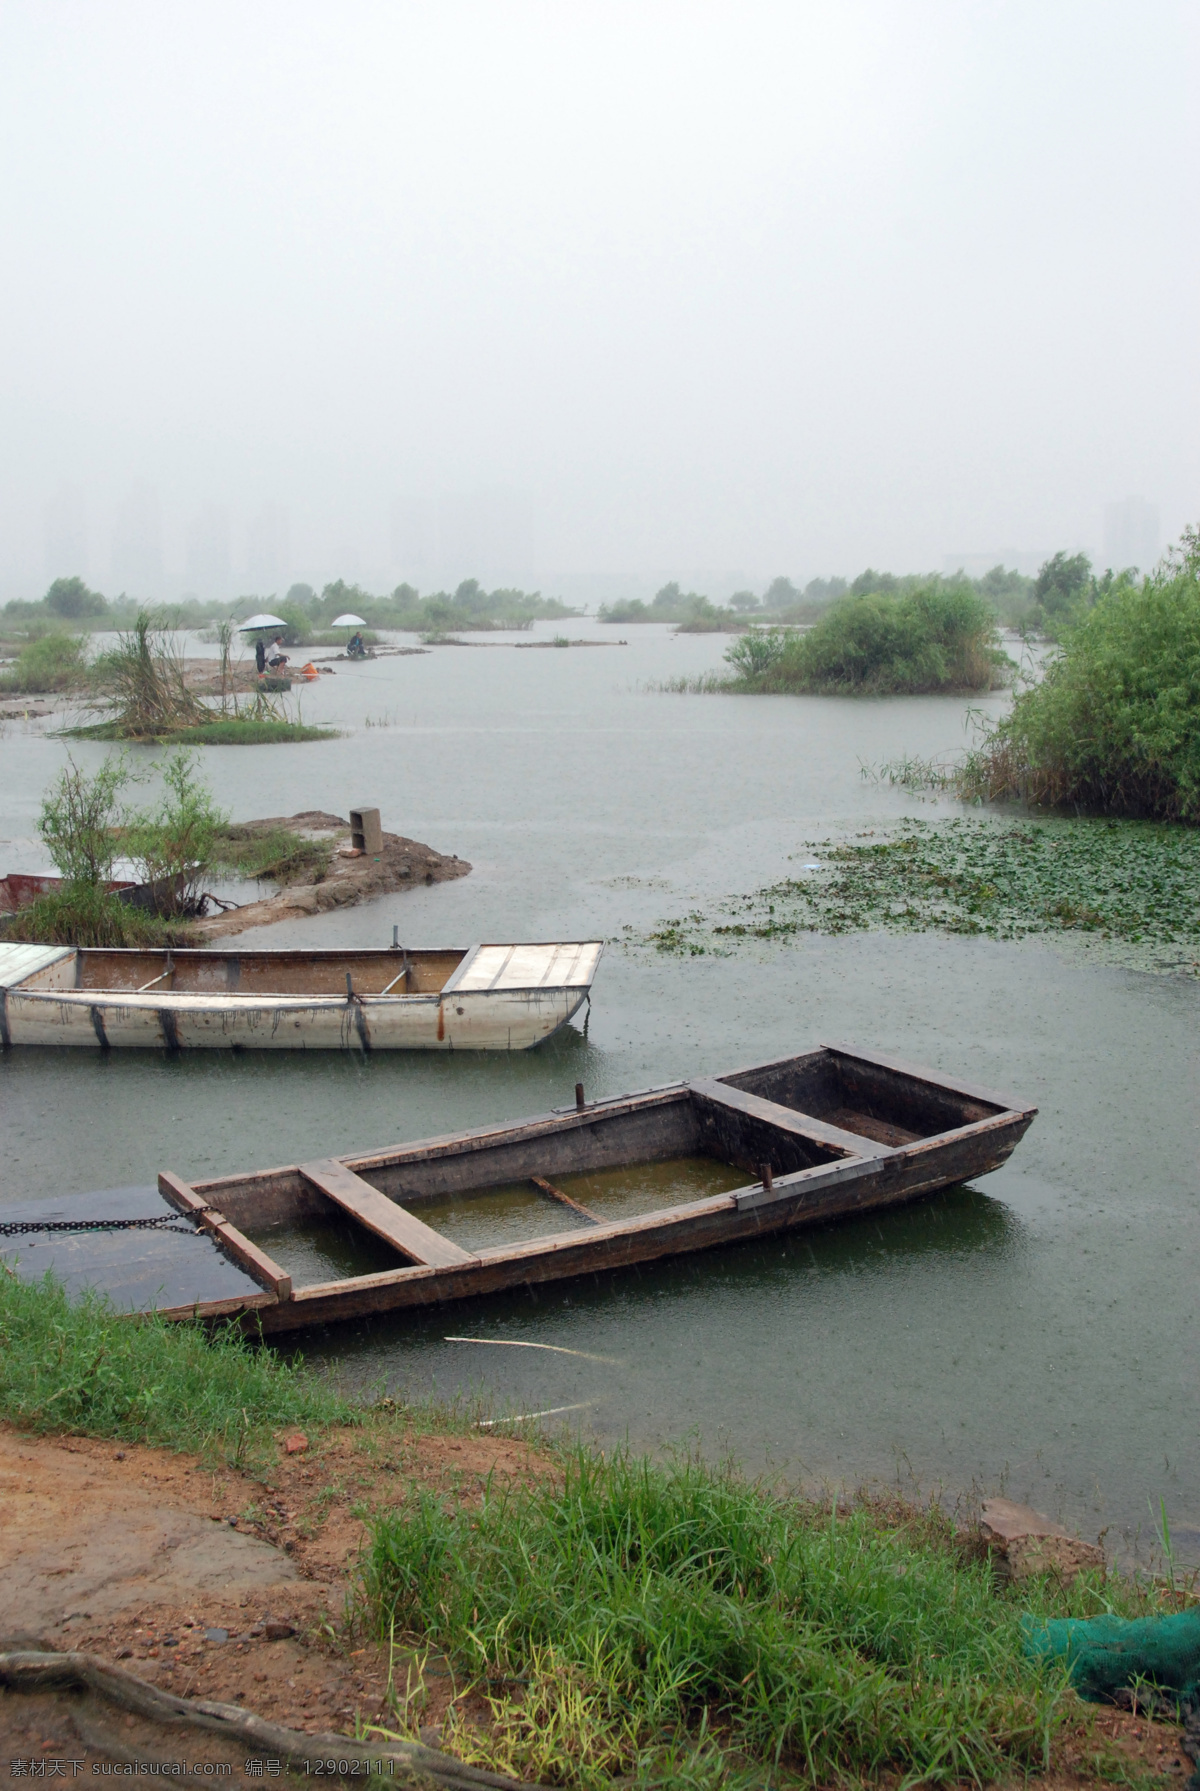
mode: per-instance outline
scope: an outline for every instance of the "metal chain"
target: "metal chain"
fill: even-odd
[[[183,1231],[188,1235],[198,1235],[196,1231],[179,1224],[186,1215],[171,1213],[157,1217],[137,1219],[105,1219],[82,1221],[6,1222],[0,1221],[0,1238],[46,1232],[93,1232],[138,1229],[173,1229]]]

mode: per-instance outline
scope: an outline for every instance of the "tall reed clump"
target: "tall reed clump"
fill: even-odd
[[[1200,530],[1189,529],[1158,571],[1141,582],[1119,578],[1064,629],[1060,650],[1040,681],[1018,692],[1010,713],[991,730],[952,777],[958,793],[968,799],[991,800],[1016,797],[1035,804],[1112,814],[1200,824]]]
[[[802,633],[779,630],[747,636],[732,644],[725,655],[734,675],[704,681],[704,689],[740,692],[886,695],[991,690],[1009,683],[1015,668],[998,643],[994,612],[970,585],[933,581],[898,595],[878,593],[840,597],[814,626]]]
[[[141,610],[129,632],[120,634],[115,648],[98,658],[93,671],[97,683],[108,692],[112,713],[111,730],[122,739],[151,739],[212,720],[212,712],[187,688],[183,659],[168,630],[155,626],[151,617]]]
[[[606,1460],[581,1450],[568,1461],[564,1481],[487,1490],[481,1505],[454,1511],[424,1491],[373,1519],[364,1566],[366,1601],[383,1636],[415,1631],[493,1689],[493,1734],[452,1729],[452,1746],[516,1775],[596,1787],[615,1776],[645,1775],[665,1747],[702,1756],[716,1737],[735,1752],[826,1784],[887,1770],[909,1782],[982,1779],[1043,1762],[1056,1719],[1062,1679],[1045,1678],[1024,1659],[1017,1613],[994,1595],[985,1566],[966,1564],[943,1542],[886,1530],[867,1512],[808,1509],[694,1461],[662,1466],[620,1454]]]
[[[236,1325],[210,1333],[199,1324],[169,1322],[153,1315],[135,1320],[117,1313],[91,1290],[72,1300],[52,1278],[30,1283],[0,1272],[0,1418],[31,1431],[63,1431],[236,1457],[259,1452],[264,1432],[282,1425],[352,1421],[355,1412],[333,1388],[308,1370],[250,1342]]]

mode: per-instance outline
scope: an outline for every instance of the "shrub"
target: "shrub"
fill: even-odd
[[[31,641],[22,648],[14,666],[0,678],[0,688],[29,693],[60,691],[81,685],[86,677],[85,643],[82,637],[55,630]]]
[[[110,756],[91,778],[69,756],[67,766],[44,796],[37,826],[54,865],[68,882],[98,886],[110,881],[127,815],[121,796],[132,776],[124,756]]]
[[[1032,802],[1096,812],[1200,823],[1200,530],[1191,529],[1159,571],[1141,582],[1124,576],[1098,586],[1093,607],[1077,611],[1041,681],[1019,691],[1010,714],[994,727],[956,776],[960,794],[985,801],[1015,796]]]
[[[198,775],[196,756],[186,748],[178,747],[157,769],[163,778],[164,792],[156,810],[136,817],[126,831],[123,851],[138,866],[143,882],[162,885],[156,904],[161,915],[196,913],[202,885],[212,865],[218,832],[228,824],[228,815],[216,808],[211,792]]]
[[[725,653],[738,676],[720,687],[745,691],[886,694],[1001,688],[1014,670],[998,644],[993,612],[970,585],[933,580],[896,596],[879,592],[841,597],[809,631],[787,636],[764,670],[749,669],[739,641]]]

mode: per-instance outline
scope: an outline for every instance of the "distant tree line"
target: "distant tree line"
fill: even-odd
[[[760,595],[750,590],[736,590],[724,606],[715,605],[706,595],[683,591],[677,581],[664,585],[650,602],[629,600],[600,608],[599,620],[614,623],[673,623],[686,632],[739,632],[753,624],[802,625],[815,623],[839,598],[901,597],[936,588],[969,592],[983,599],[998,624],[1057,640],[1070,621],[1118,583],[1136,580],[1135,568],[1096,576],[1088,555],[1059,552],[1043,564],[1036,576],[1028,576],[999,564],[977,579],[964,573],[898,575],[869,567],[850,582],[840,577],[814,578],[801,588],[784,575],[774,578]]]
[[[411,584],[400,584],[387,596],[376,596],[342,580],[327,583],[319,594],[307,583],[294,583],[280,601],[275,594],[242,596],[235,605],[215,600],[185,599],[177,603],[154,606],[155,623],[165,627],[200,628],[229,619],[237,621],[252,610],[269,609],[287,623],[287,639],[298,643],[327,628],[335,616],[348,610],[360,615],[369,627],[422,632],[451,629],[526,628],[539,619],[558,619],[577,613],[557,600],[514,588],[485,589],[477,579],[466,579],[453,592],[439,591],[423,597]],[[11,600],[0,613],[0,627],[7,637],[33,640],[66,627],[81,632],[130,628],[144,605],[123,595],[110,599],[89,587],[81,577],[56,578],[40,601]]]

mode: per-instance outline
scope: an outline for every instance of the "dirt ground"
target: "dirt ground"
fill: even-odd
[[[366,1515],[415,1481],[455,1497],[476,1498],[485,1481],[547,1472],[546,1464],[521,1442],[498,1437],[424,1435],[407,1429],[336,1432],[289,1456],[280,1445],[268,1475],[211,1469],[195,1457],[83,1438],[35,1438],[0,1426],[0,1645],[87,1652],[179,1695],[239,1704],[280,1725],[305,1731],[353,1734],[374,1721],[395,1728],[388,1709],[388,1653],[355,1623],[354,1580]],[[71,1778],[71,1760],[145,1759],[233,1764],[240,1783],[246,1762],[218,1740],[128,1716],[93,1698],[51,1692],[26,1695],[0,1693],[0,1777],[12,1760],[60,1760]],[[424,1669],[428,1695],[420,1714],[422,1739],[433,1743],[456,1686],[445,1664],[431,1658]],[[398,1651],[391,1670],[402,1697],[411,1657]]]
[[[267,833],[283,827],[334,844],[334,855],[327,873],[319,882],[288,885],[273,896],[195,921],[193,930],[200,942],[235,935],[258,925],[320,913],[372,900],[386,894],[469,875],[471,864],[455,856],[442,854],[425,844],[384,831],[382,853],[352,857],[343,855],[343,848],[351,846],[349,821],[324,811],[305,811],[292,816],[261,819],[243,824],[256,832]]]
[[[273,1440],[268,1468],[215,1470],[194,1456],[76,1437],[35,1438],[0,1425],[0,1644],[86,1651],[179,1695],[239,1704],[274,1722],[311,1733],[361,1734],[373,1722],[396,1731],[388,1693],[388,1652],[356,1621],[355,1573],[369,1512],[393,1503],[414,1482],[454,1499],[475,1500],[487,1479],[525,1479],[554,1471],[547,1459],[519,1440],[469,1432],[427,1434],[397,1418],[395,1424],[329,1433],[288,1454],[283,1437]],[[217,1738],[129,1716],[93,1697],[51,1692],[27,1695],[0,1694],[0,1775],[31,1776],[109,1775],[135,1762],[157,1762],[160,1772],[182,1761],[191,1775],[261,1782],[266,1768]],[[1045,1791],[1075,1791],[1112,1782],[1112,1760],[1102,1775],[1094,1761],[1100,1740],[1128,1762],[1125,1784],[1180,1787],[1191,1772],[1177,1728],[1114,1709],[1100,1713],[1101,1738],[1080,1725],[1060,1737],[1051,1771],[1035,1782]],[[424,1666],[426,1698],[410,1729],[436,1746],[446,1710],[458,1690],[448,1663],[430,1655]],[[412,1656],[398,1649],[392,1664],[393,1691],[402,1704]],[[468,1695],[458,1703],[467,1719],[486,1717],[484,1704]]]

